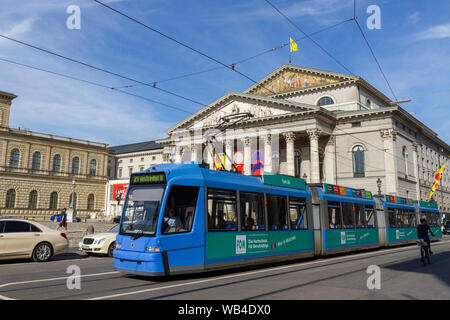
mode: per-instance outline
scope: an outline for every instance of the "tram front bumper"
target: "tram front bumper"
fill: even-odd
[[[153,275],[153,276],[165,274],[162,256],[161,252],[152,253],[131,251],[119,249],[116,248],[114,252],[114,268],[121,272],[128,273],[143,275]]]

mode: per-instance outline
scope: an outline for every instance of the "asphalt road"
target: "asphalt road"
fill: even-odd
[[[75,251],[55,257],[52,261],[45,263],[37,263],[22,261],[0,262],[0,299],[127,299],[212,300],[268,299],[272,300],[301,299],[348,299],[352,300],[365,299],[450,299],[450,236],[444,236],[443,241],[433,243],[432,264],[425,267],[418,261],[419,248],[415,245],[360,252],[355,254],[338,255],[325,258],[304,260],[288,263],[241,269],[234,271],[223,271],[199,275],[189,275],[152,278],[127,275],[114,271],[111,257],[90,257]],[[372,265],[379,266],[381,274],[381,289],[368,290],[367,281],[371,274],[367,274],[367,268]],[[67,282],[71,273],[67,273],[69,266],[79,266],[81,273],[80,289],[68,289]]]

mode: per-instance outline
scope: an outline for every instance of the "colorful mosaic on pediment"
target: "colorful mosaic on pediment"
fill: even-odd
[[[292,91],[298,90],[304,88],[317,86],[329,84],[338,82],[339,80],[306,74],[304,73],[290,71],[286,71],[286,72],[267,83],[266,83],[264,87],[260,88],[252,94],[265,96],[275,94]]]

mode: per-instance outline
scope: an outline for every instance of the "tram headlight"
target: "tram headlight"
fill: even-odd
[[[146,249],[147,252],[160,252],[160,247],[158,246],[152,247],[154,246],[147,246]]]
[[[151,246],[147,246],[146,249],[147,252],[153,252],[153,247]]]

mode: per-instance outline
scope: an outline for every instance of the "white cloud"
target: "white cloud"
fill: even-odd
[[[0,33],[8,37],[14,38],[18,38],[22,35],[30,31],[35,20],[38,20],[35,18],[28,18],[14,25],[10,28],[6,30],[1,30]]]
[[[421,16],[420,12],[418,11],[415,12],[407,17],[407,22],[413,24],[415,24],[420,20]]]
[[[432,27],[431,27],[425,31],[419,33],[415,35],[415,40],[420,40],[437,39],[450,38],[450,24],[445,24],[447,25],[440,25]]]

